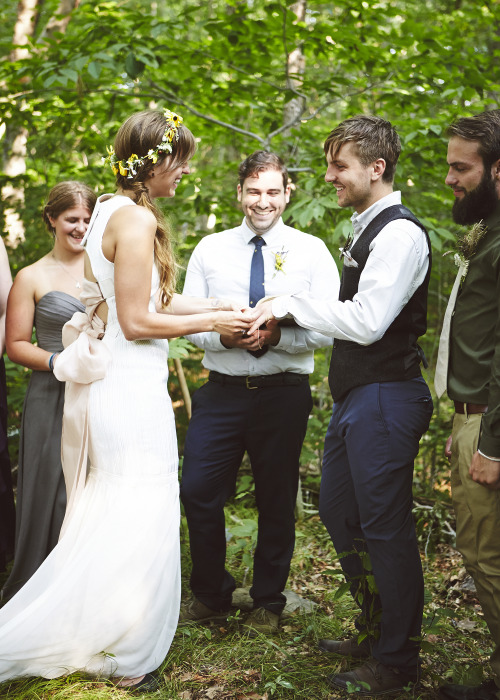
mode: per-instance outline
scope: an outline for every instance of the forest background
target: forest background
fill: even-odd
[[[147,2],[143,0],[7,0],[0,9],[0,67],[1,219],[13,274],[48,251],[51,244],[40,217],[48,189],[62,179],[81,179],[101,193],[114,189],[113,175],[100,161],[122,121],[135,110],[166,106],[181,113],[198,140],[198,151],[175,199],[162,204],[174,228],[180,264],[184,267],[201,236],[239,224],[242,216],[236,201],[236,174],[239,161],[258,148],[270,149],[284,157],[293,181],[293,197],[284,215],[288,224],[322,237],[338,262],[338,249],[350,231],[350,213],[337,207],[335,190],[324,182],[325,165],[321,143],[338,121],[358,113],[372,113],[393,121],[404,145],[395,181],[406,203],[428,227],[433,247],[433,269],[429,305],[429,329],[422,343],[429,362],[426,378],[432,380],[441,321],[455,270],[452,255],[459,229],[449,218],[453,195],[443,182],[446,172],[446,128],[457,116],[497,107],[500,9],[499,0],[415,0],[266,2],[262,0],[187,0]],[[323,439],[332,403],[326,382],[329,350],[316,352],[316,371],[312,378],[315,404],[302,456],[303,485],[314,496],[319,484]],[[432,497],[446,490],[447,466],[441,455],[450,419],[449,401],[437,402],[431,431],[424,437],[416,475],[416,496]],[[17,435],[28,372],[8,362],[11,452],[16,465]],[[173,354],[184,355],[182,362],[191,392],[205,380],[199,353],[184,341],[173,342]],[[187,419],[175,371],[170,386],[175,405],[181,454]]]
[[[322,143],[337,122],[358,113],[372,113],[390,120],[400,133],[403,148],[395,180],[404,200],[428,228],[433,248],[433,267],[429,301],[428,332],[421,342],[430,366],[423,372],[431,387],[441,323],[456,268],[453,261],[457,237],[465,232],[451,221],[452,192],[443,184],[446,173],[447,126],[456,118],[499,106],[500,0],[339,0],[335,2],[242,0],[155,0],[5,0],[0,6],[0,174],[2,235],[8,249],[12,275],[50,250],[51,242],[40,215],[49,189],[61,179],[82,179],[99,193],[114,190],[114,177],[101,161],[121,122],[133,111],[166,106],[180,113],[198,140],[198,150],[175,198],[161,203],[175,231],[177,253],[183,270],[195,245],[204,235],[238,225],[242,216],[236,200],[237,166],[245,156],[260,148],[276,151],[286,161],[293,183],[292,201],[283,215],[287,223],[323,239],[339,264],[338,250],[350,232],[350,212],[337,207],[335,190],[324,182],[325,165]],[[449,400],[436,401],[431,430],[423,438],[415,475],[416,514],[423,550],[429,554],[442,540],[453,542],[453,523],[449,506],[448,465],[442,456],[452,414]],[[306,514],[315,510],[320,477],[323,439],[331,410],[331,399],[326,381],[329,350],[316,352],[316,369],[311,378],[314,406],[301,459],[302,492]],[[29,372],[7,361],[10,445],[13,466],[17,465],[18,433]],[[183,340],[172,342],[172,356],[180,357],[190,393],[207,379],[197,349]],[[185,402],[173,360],[170,389],[175,406],[181,456],[187,421]],[[235,494],[241,504],[253,487],[247,467],[242,469]],[[239,531],[242,538],[254,532],[251,521]]]

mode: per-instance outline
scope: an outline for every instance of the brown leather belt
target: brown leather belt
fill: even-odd
[[[230,385],[238,385],[246,387],[248,389],[255,389],[272,386],[298,385],[308,380],[309,375],[289,372],[285,372],[268,375],[250,376],[237,376],[227,375],[211,370],[209,373],[209,381]]]
[[[486,413],[488,409],[487,405],[469,403],[454,401],[455,412],[459,414],[471,414]]]

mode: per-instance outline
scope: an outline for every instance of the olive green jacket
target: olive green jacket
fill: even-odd
[[[500,458],[500,201],[495,211],[484,223],[487,231],[470,260],[468,271],[457,299],[451,325],[450,342],[450,354],[448,374],[448,395],[451,399],[463,402],[488,405],[488,412],[483,416],[479,449],[487,456]]]

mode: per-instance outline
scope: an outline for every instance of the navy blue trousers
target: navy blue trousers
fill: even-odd
[[[412,512],[412,490],[413,464],[419,448],[419,440],[428,427],[432,412],[432,401],[426,382],[420,377],[409,381],[376,383],[354,388],[341,400],[334,404],[332,418],[326,434],[320,500],[320,516],[332,539],[353,595],[362,611],[357,621],[358,630],[375,629],[375,640],[372,647],[373,657],[385,665],[396,667],[407,673],[416,673],[417,669],[423,607],[423,577]]]
[[[226,549],[224,504],[233,491],[237,473],[246,449],[250,459],[255,485],[255,495],[258,512],[258,537],[254,557],[253,585],[250,591],[255,607],[264,607],[279,614],[287,601],[282,593],[288,577],[295,539],[295,521],[294,512],[298,483],[300,453],[312,404],[309,383],[305,381],[297,385],[248,389],[244,386],[223,385],[210,381],[193,394],[192,416],[186,436],[181,487],[181,496],[188,523],[192,563],[190,583],[193,595],[213,610],[229,610],[236,581],[224,566]]]

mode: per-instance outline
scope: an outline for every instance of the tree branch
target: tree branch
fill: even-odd
[[[247,136],[256,140],[264,146],[268,143],[269,137],[265,139],[254,133],[240,128],[236,126],[222,121],[198,111],[193,107],[189,105],[183,100],[180,97],[168,92],[162,88],[153,81],[149,79],[148,81],[150,85],[154,87],[162,94],[167,95],[176,102],[184,107],[189,112],[205,120],[241,134]]]

